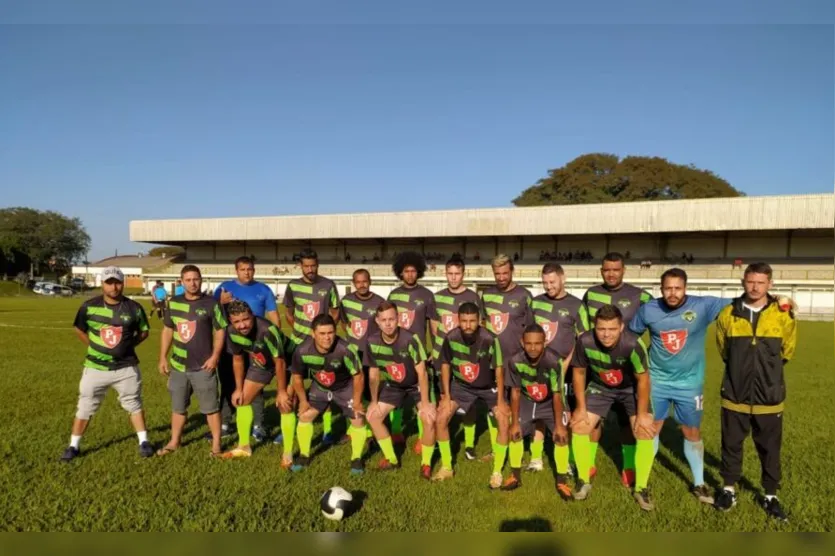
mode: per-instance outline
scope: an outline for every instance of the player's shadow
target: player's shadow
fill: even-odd
[[[203,415],[199,413],[195,413],[188,416],[182,435],[181,448],[187,446],[198,439],[185,440],[187,435],[205,424],[205,419]],[[137,434],[133,433],[116,438],[111,438],[102,443],[85,450],[85,454],[92,454],[127,441],[135,442]],[[164,432],[170,434],[170,423],[165,423],[148,429],[151,442],[157,447],[161,447],[167,442],[168,438],[161,440],[156,435]],[[202,435],[198,438],[202,439]]]
[[[553,528],[550,521],[542,517],[537,516],[532,518],[520,519],[510,519],[502,521],[499,527],[499,532],[553,532]],[[508,554],[515,556],[547,556],[562,554],[561,550],[556,544],[546,542],[544,546],[540,543],[525,543],[525,546],[520,545],[512,547]]]
[[[369,497],[366,492],[361,490],[351,491],[352,498],[352,502],[348,509],[345,513],[343,517],[345,519],[349,518],[359,512],[362,508],[366,499]]]

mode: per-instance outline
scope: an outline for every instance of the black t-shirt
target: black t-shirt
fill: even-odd
[[[624,330],[617,344],[611,348],[605,348],[598,340],[593,330],[584,333],[578,337],[571,365],[578,368],[586,368],[592,382],[608,389],[624,389],[634,387],[636,383],[635,375],[647,372],[648,366],[647,351],[645,345],[639,337],[628,330]]]
[[[135,352],[137,336],[150,329],[146,313],[140,304],[128,298],[124,297],[118,304],[112,305],[105,302],[104,296],[100,295],[85,301],[78,310],[74,322],[74,327],[87,334],[90,344],[87,351],[85,367],[101,370],[113,370],[136,365],[140,362]]]
[[[496,386],[496,377],[495,370],[503,366],[501,347],[497,339],[483,327],[479,327],[471,343],[467,341],[460,328],[455,328],[447,334],[440,352],[440,362],[449,364],[453,379],[473,388],[492,388]]]
[[[169,304],[169,310],[165,314],[164,326],[174,330],[172,351],[169,362],[172,368],[180,372],[200,370],[207,360],[212,356],[214,331],[226,329],[227,323],[222,312],[220,304],[212,297],[204,294],[193,300],[188,300],[184,294],[172,298]]]

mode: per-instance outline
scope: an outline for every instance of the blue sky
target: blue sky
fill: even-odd
[[[509,206],[512,197],[554,168],[585,152],[652,155],[713,170],[750,195],[833,191],[835,38],[832,25],[674,25],[526,24],[517,12],[517,24],[433,24],[423,12],[424,24],[318,25],[310,14],[282,18],[296,25],[24,25],[0,27],[0,184],[3,206],[31,206],[81,217],[93,239],[91,259],[148,248],[128,241],[128,221],[139,219]],[[98,10],[86,21],[77,12],[55,13],[52,22],[129,21],[134,15]],[[40,16],[22,9],[0,14],[5,21],[36,22]],[[179,21],[174,14],[144,12],[145,19]],[[799,15],[803,21],[816,20],[809,10]],[[400,19],[379,11],[379,21]],[[457,22],[461,12],[437,20]]]

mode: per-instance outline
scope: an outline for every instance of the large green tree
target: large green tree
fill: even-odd
[[[719,197],[736,197],[744,195],[725,180],[710,171],[697,168],[692,165],[675,164],[663,158],[631,156],[620,159],[614,154],[592,153],[579,156],[560,168],[549,170],[548,176],[539,180],[536,184],[528,188],[512,201],[515,206],[561,205]]]
[[[16,262],[23,256],[30,262],[30,274],[42,266],[46,266],[55,271],[66,269],[88,251],[91,241],[80,219],[69,217],[53,211],[44,211],[23,207],[0,208],[0,249],[6,258]]]

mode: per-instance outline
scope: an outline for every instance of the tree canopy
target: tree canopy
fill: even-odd
[[[171,257],[179,255],[184,253],[185,251],[182,247],[176,246],[160,246],[152,248],[148,251],[147,255],[153,257]]]
[[[67,268],[86,253],[90,246],[91,241],[80,219],[68,217],[53,211],[40,211],[35,209],[22,207],[0,208],[0,250],[6,259],[16,262],[21,258],[27,259],[33,268],[48,265],[51,270]]]
[[[549,170],[547,177],[541,179],[534,185],[526,189],[512,201],[515,206],[531,206],[562,205],[720,197],[736,197],[745,195],[725,180],[708,170],[699,169],[692,165],[679,165],[659,157],[630,156],[620,159],[614,154],[592,153],[579,156],[560,168]]]

